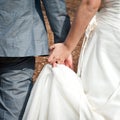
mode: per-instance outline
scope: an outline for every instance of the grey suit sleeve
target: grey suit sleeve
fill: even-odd
[[[65,1],[63,0],[42,0],[43,4],[45,8],[48,19],[52,30],[54,35],[54,42],[56,43],[63,42],[65,39],[69,31],[70,27],[70,19],[68,15],[67,16]]]

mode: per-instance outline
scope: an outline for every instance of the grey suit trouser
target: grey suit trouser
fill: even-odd
[[[35,62],[35,58],[33,57],[23,57],[19,58],[0,58],[0,120],[21,120],[22,118],[27,101],[32,87],[32,78],[34,70]]]

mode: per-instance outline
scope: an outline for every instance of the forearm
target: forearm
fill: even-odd
[[[72,51],[73,51],[79,41],[82,37],[84,33],[86,28],[88,25],[90,21],[93,17],[99,8],[101,0],[100,2],[100,0],[83,0],[80,5],[76,14],[75,18],[71,27],[71,29],[67,37],[67,38],[64,43],[65,43],[65,44],[71,52]],[[96,3],[94,2],[96,1]],[[94,3],[91,3],[92,2]]]

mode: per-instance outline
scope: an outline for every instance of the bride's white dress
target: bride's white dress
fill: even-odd
[[[120,120],[120,0],[104,0],[105,6],[100,10],[96,16],[96,21],[97,25],[95,25],[93,21],[88,27],[86,34],[85,42],[83,44],[82,51],[80,55],[79,63],[78,68],[78,74],[75,73],[67,67],[63,65],[57,65],[57,67],[52,68],[51,65],[46,65],[43,69],[38,78],[34,86],[29,100],[26,109],[23,120]],[[89,33],[90,28],[95,28]]]

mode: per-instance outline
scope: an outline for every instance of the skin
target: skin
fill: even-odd
[[[70,57],[72,52],[75,48],[85,32],[86,28],[88,25],[90,21],[99,9],[101,5],[101,0],[81,0],[81,2],[76,13],[75,18],[72,24],[71,28],[67,37],[65,41],[65,42],[52,45],[50,48],[51,53],[48,59],[48,62],[54,66],[56,66],[56,63],[63,64],[65,63],[65,60],[67,62],[68,66],[72,67],[71,66],[72,62],[71,64],[70,59],[71,61]]]

